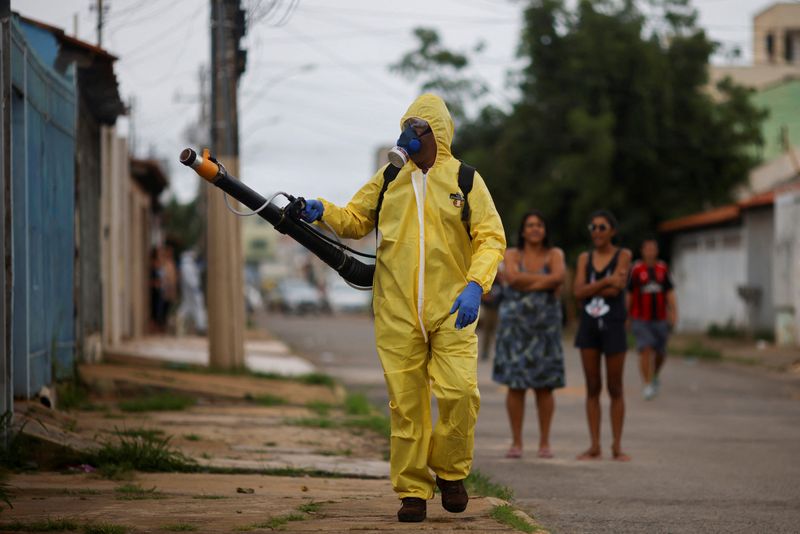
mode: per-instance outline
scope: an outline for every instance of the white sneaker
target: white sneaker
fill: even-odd
[[[657,392],[656,387],[652,384],[648,384],[644,387],[642,395],[645,400],[651,400],[656,396]]]

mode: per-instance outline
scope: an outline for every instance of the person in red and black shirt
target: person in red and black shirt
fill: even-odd
[[[650,238],[643,241],[641,248],[642,259],[636,262],[631,271],[626,299],[632,329],[640,356],[640,368],[644,384],[643,396],[647,400],[654,398],[658,391],[659,384],[658,375],[665,361],[667,341],[670,330],[677,322],[677,304],[672,280],[666,263],[658,259],[659,248],[655,239]]]

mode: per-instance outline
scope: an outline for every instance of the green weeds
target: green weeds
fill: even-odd
[[[122,429],[122,430],[115,428],[113,433],[118,436],[135,437],[143,438],[147,440],[154,440],[164,436],[164,431],[159,429],[150,429],[140,428]]]
[[[533,533],[539,531],[540,529],[530,523],[522,517],[516,514],[514,508],[509,505],[501,505],[493,508],[490,512],[490,517],[501,523],[509,526],[519,531],[527,533]]]
[[[131,436],[120,436],[116,442],[106,442],[94,456],[94,465],[111,470],[125,470],[134,469],[142,471],[159,472],[167,472],[171,471],[186,472],[197,470],[195,462],[177,450],[172,448],[169,442],[170,438]]]
[[[83,533],[86,534],[126,534],[128,531],[128,527],[107,523],[98,523],[84,526]]]
[[[705,360],[714,361],[722,360],[722,355],[720,351],[707,346],[698,340],[694,340],[684,347],[677,347],[670,349],[670,352],[687,357],[692,357]]]
[[[253,401],[258,405],[270,407],[271,406],[280,406],[288,404],[288,401],[282,397],[268,394],[253,397]]]
[[[9,523],[0,524],[0,530],[5,531],[40,532],[76,531],[81,527],[76,521],[61,518],[55,519],[47,519],[34,521],[30,522],[16,521]]]
[[[306,404],[306,408],[312,411],[321,417],[327,417],[329,414],[332,408],[331,404],[325,402],[319,401],[311,401]]]
[[[162,525],[160,529],[173,532],[197,531],[198,527],[187,523],[177,523],[173,524]]]
[[[183,410],[194,405],[196,401],[191,397],[169,393],[158,393],[144,397],[118,402],[119,409],[125,412],[169,411],[178,411]]]
[[[147,489],[135,484],[126,484],[115,489],[116,497],[117,500],[148,500],[152,499],[157,500],[167,498],[164,494],[158,491],[154,487]]]
[[[369,415],[373,410],[366,396],[360,393],[354,393],[347,396],[345,400],[344,406],[346,414],[356,416]]]
[[[513,491],[506,487],[493,482],[489,477],[474,469],[465,480],[465,486],[470,494],[474,493],[478,495],[496,497],[505,500],[510,500],[513,496]]]
[[[201,439],[199,435],[192,433],[188,434],[183,435],[183,439],[194,442],[200,441]]]

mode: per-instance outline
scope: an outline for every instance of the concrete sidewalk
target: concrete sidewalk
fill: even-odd
[[[198,336],[150,336],[126,342],[106,349],[104,356],[105,361],[134,363],[163,362],[202,366],[209,366],[209,347],[207,338]],[[262,373],[274,373],[286,376],[296,376],[315,372],[316,368],[307,359],[291,354],[289,348],[282,342],[271,338],[245,341],[245,367],[251,371]]]
[[[52,410],[34,402],[21,402],[16,405],[15,427],[45,446],[48,442],[59,471],[45,471],[46,462],[38,456],[25,461],[32,469],[12,475],[7,482],[13,508],[1,511],[1,532],[24,532],[43,529],[122,533],[191,531],[220,532],[282,530],[297,532],[463,532],[515,532],[513,528],[492,517],[499,509],[534,532],[533,521],[498,499],[474,495],[465,514],[450,514],[441,508],[438,495],[429,504],[426,522],[406,525],[395,520],[399,502],[390,486],[385,415],[366,406],[367,411],[347,409],[346,393],[340,385],[306,383],[303,376],[267,377],[250,374],[220,374],[202,369],[205,343],[197,338],[153,338],[130,345],[110,359],[123,362],[79,366],[79,375],[91,394],[71,411]],[[152,473],[109,470],[101,462],[93,466],[96,450],[110,444],[134,454],[151,454],[164,447],[186,459],[189,472]],[[265,342],[254,345],[278,372],[293,368],[288,351],[282,343]],[[153,405],[148,411],[132,410],[130,404],[154,400],[184,399],[188,405],[167,409]],[[164,368],[163,363],[194,364],[186,368]],[[127,461],[128,456],[117,452],[114,467]]]

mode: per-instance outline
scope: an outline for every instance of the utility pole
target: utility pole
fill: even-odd
[[[212,367],[227,369],[244,367],[244,304],[243,259],[240,223],[237,216],[228,211],[221,193],[206,188],[207,222],[207,293],[209,328],[209,361]],[[244,71],[246,56],[239,48],[239,41],[245,32],[244,12],[240,6],[240,0],[211,0],[211,130],[212,152],[233,176],[239,177],[239,148],[237,99],[238,79]],[[231,198],[231,204],[238,205]]]
[[[104,6],[104,0],[96,0],[97,22],[97,35],[98,47],[102,48],[102,32],[104,21],[105,10],[108,6]]]

